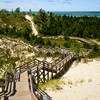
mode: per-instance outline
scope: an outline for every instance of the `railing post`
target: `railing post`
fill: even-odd
[[[47,70],[47,81],[49,81],[49,70]],[[49,68],[49,64],[50,65],[49,63],[47,67]]]
[[[63,60],[63,71],[65,74],[65,65]]]
[[[53,78],[53,69],[54,65],[51,64],[51,72],[52,70],[51,75],[52,80]]]
[[[14,78],[13,78],[15,82],[16,78],[16,70],[15,68],[14,74]]]
[[[43,83],[45,83],[45,62],[43,60]]]
[[[40,78],[39,69],[39,65],[37,65],[37,86],[40,82]]]
[[[18,81],[20,81],[20,77],[21,69],[19,67],[18,72]]]
[[[70,63],[70,58],[68,62],[68,66],[69,68],[71,61]]]
[[[56,76],[57,74],[58,70],[57,66],[58,67],[56,64]]]
[[[36,90],[37,86],[35,81],[35,77],[33,73],[31,73],[30,80],[30,84],[31,86],[30,87],[32,92],[34,93]]]
[[[5,72],[5,93],[8,89],[8,85],[7,76],[7,72]]]

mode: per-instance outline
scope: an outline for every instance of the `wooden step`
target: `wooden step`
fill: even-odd
[[[25,72],[21,74],[20,78],[20,82],[17,82],[16,85],[16,94],[13,96],[9,97],[9,100],[31,100],[31,94],[29,88],[28,81],[28,77],[27,72]]]

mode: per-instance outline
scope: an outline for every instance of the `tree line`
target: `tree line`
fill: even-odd
[[[37,25],[38,25],[38,29],[39,33],[41,33],[45,35],[55,36],[58,35],[63,35],[65,36],[65,40],[68,36],[74,36],[86,38],[98,38],[100,41],[100,18],[98,17],[90,17],[86,16],[80,17],[76,17],[63,15],[63,16],[56,15],[51,12],[47,12],[47,13],[42,9],[41,8],[37,15],[36,14],[34,20]]]

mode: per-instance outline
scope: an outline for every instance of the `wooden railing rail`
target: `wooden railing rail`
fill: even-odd
[[[15,69],[14,75],[7,72],[6,71],[4,80],[0,80],[0,81],[4,82],[4,86],[2,86],[2,90],[4,91],[8,91],[9,82],[12,81],[10,82],[14,81],[18,81],[16,80],[20,81],[20,74],[26,71],[31,71],[31,74],[35,76],[34,77],[35,83],[38,87],[39,83],[44,83],[52,79],[61,72],[65,70],[64,69],[67,67],[68,68],[70,63],[72,62],[73,58],[77,57],[76,56],[76,54],[69,51],[70,50],[63,49],[59,49],[57,47],[55,52],[57,52],[62,53],[62,57],[61,55],[58,59],[55,60],[51,63],[50,63],[46,61],[39,61],[38,59],[34,59],[20,66]],[[89,54],[89,51],[88,51],[86,55]]]

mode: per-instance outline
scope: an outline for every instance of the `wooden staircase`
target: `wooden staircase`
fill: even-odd
[[[20,77],[20,82],[16,82],[16,91],[15,95],[9,95],[1,97],[1,100],[6,100],[7,97],[7,100],[37,100],[36,96],[33,94],[32,94],[30,89],[29,88],[28,78],[27,71],[23,73],[22,73]]]
[[[63,55],[53,62],[51,63],[49,63],[45,61],[40,61],[36,59],[33,59],[33,60],[29,62],[24,64],[21,66],[17,68],[16,69],[11,82],[10,81],[8,85],[5,85],[5,87],[8,86],[8,88],[9,91],[5,92],[7,93],[2,94],[0,92],[0,95],[2,95],[1,99],[0,100],[37,100],[37,96],[39,98],[37,94],[35,93],[37,92],[35,86],[36,84],[36,88],[39,84],[40,83],[44,83],[54,78],[57,78],[58,77],[70,68],[70,66],[72,63],[76,58],[76,54],[73,53],[67,50],[63,49],[58,49],[58,51],[56,52],[62,53],[60,54],[64,54]],[[40,92],[39,95],[41,95]],[[86,54],[87,55],[89,52]],[[7,79],[9,78],[4,78]],[[34,90],[35,88],[35,92]]]

